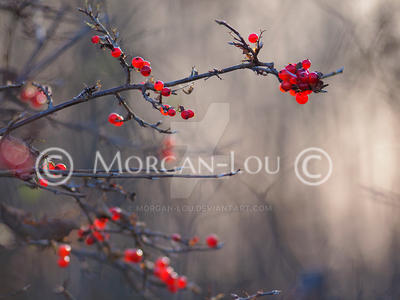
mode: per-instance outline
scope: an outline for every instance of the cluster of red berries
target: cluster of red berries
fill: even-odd
[[[132,66],[144,76],[146,77],[150,76],[152,70],[150,62],[145,60],[141,57],[137,56],[132,59]]]
[[[322,86],[322,82],[320,79],[320,73],[316,72],[308,72],[311,65],[311,60],[307,59],[295,64],[290,64],[288,65],[278,73],[278,77],[282,81],[280,85],[280,89],[283,93],[289,91],[292,96],[296,97],[296,101],[300,104],[304,104],[308,102],[308,95]]]
[[[20,97],[21,101],[29,103],[33,108],[38,109],[42,108],[43,105],[47,102],[47,98],[45,94],[36,87],[30,84],[26,85],[22,91],[21,90]]]
[[[58,262],[58,266],[62,268],[63,268],[67,267],[70,263],[70,259],[71,247],[72,246],[65,244],[58,246],[58,250],[57,253],[59,257]]]
[[[90,226],[82,226],[78,231],[79,240],[82,241],[84,240],[87,245],[93,245],[96,241],[102,242],[109,239],[109,234],[103,233],[106,228],[108,221],[108,219],[104,217],[101,218],[96,218]]]
[[[43,168],[45,170],[60,170],[64,171],[67,170],[67,166],[66,165],[62,163],[55,164],[53,163],[54,162],[44,163]],[[48,182],[46,179],[41,178],[40,180],[39,178],[38,184],[41,186],[46,187],[48,186]]]
[[[155,261],[154,266],[154,276],[158,278],[167,285],[168,290],[172,293],[176,293],[178,290],[187,288],[187,278],[184,276],[179,276],[170,265],[170,261],[168,257],[160,257]]]
[[[174,154],[175,141],[173,137],[169,137],[165,138],[162,144],[163,144],[161,150],[160,149],[162,159],[165,159],[166,163],[167,162],[175,161],[176,159],[175,152]]]
[[[160,109],[161,114],[167,116],[167,115],[172,117],[176,115],[176,111],[174,108],[167,104],[164,104]],[[189,109],[187,110],[182,106],[181,105],[178,109],[179,112],[180,110],[181,116],[182,118],[186,120],[194,117],[194,115],[195,115],[193,111]]]

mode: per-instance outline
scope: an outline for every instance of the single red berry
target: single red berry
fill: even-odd
[[[150,68],[151,65],[149,61],[143,61],[143,66],[149,66]]]
[[[155,262],[155,266],[161,268],[167,268],[169,266],[170,262],[169,258],[167,257],[162,257],[158,258]]]
[[[121,217],[122,210],[120,209],[122,208],[117,207],[111,207],[109,210],[110,214],[111,212],[112,218],[110,218],[114,221],[118,221]]]
[[[67,168],[65,164],[61,163],[60,163],[55,166],[55,170],[65,170],[63,171],[67,170]]]
[[[93,35],[95,36],[92,36],[91,41],[94,45],[95,44],[99,43],[100,39],[101,38],[97,35]]]
[[[39,180],[39,185],[43,187],[47,187],[48,185],[48,181],[47,180],[42,178],[42,179]]]
[[[168,113],[170,106],[168,104],[164,104],[164,105],[160,107],[160,110],[161,114],[167,116],[168,114]]]
[[[113,49],[111,52],[111,55],[116,58],[119,58],[121,56],[122,52],[120,48],[118,47],[114,48]]]
[[[280,85],[280,86],[285,92],[289,91],[292,87],[292,84],[288,81],[283,81]]]
[[[157,91],[162,91],[163,87],[164,89],[164,85],[163,81],[156,81],[154,85],[154,89]]]
[[[256,43],[258,41],[259,37],[256,33],[251,33],[248,37],[249,42],[252,43]]]
[[[107,218],[96,218],[93,223],[94,227],[98,230],[104,230],[106,227],[108,220]]]
[[[286,81],[290,80],[291,76],[292,77],[288,72],[286,69],[282,69],[284,70],[279,71],[278,76],[282,81]]]
[[[295,94],[297,94],[295,90],[292,89],[289,91],[290,95],[295,96],[297,95]]]
[[[170,108],[168,111],[168,115],[172,117],[176,115],[176,113],[175,109]]]
[[[151,74],[151,70],[152,70],[150,66],[144,65],[140,70],[141,74],[146,77],[150,75]]]
[[[297,93],[296,97],[296,101],[300,104],[304,104],[308,102],[308,95],[307,95],[303,93]]]
[[[209,235],[206,239],[206,242],[208,246],[208,247],[212,248],[216,248],[218,245],[218,237],[214,234]]]
[[[290,64],[286,66],[285,69],[294,75],[296,74],[296,71],[297,69],[295,64]]]
[[[108,118],[108,121],[113,125],[119,127],[123,125],[123,117],[116,113],[111,113]]]
[[[177,281],[177,284],[179,289],[182,289],[186,288],[187,284],[187,278],[184,276],[180,276]]]
[[[40,107],[47,102],[47,98],[45,94],[43,92],[39,91],[38,91],[32,99],[31,97],[31,103],[33,106],[34,107],[38,108]]]
[[[71,251],[71,246],[66,244],[62,245],[61,244],[58,248],[58,254],[60,257],[64,257],[70,255]]]
[[[85,242],[87,245],[91,245],[95,243],[95,239],[93,235],[91,235],[91,234],[87,236]]]
[[[186,120],[189,119],[189,112],[187,110],[183,110],[181,113],[181,117]]]
[[[133,263],[138,263],[142,260],[143,256],[143,251],[140,249],[126,249],[124,253],[124,259],[126,262]]]
[[[132,66],[138,69],[141,69],[144,65],[144,59],[141,57],[137,56],[132,59]]]
[[[37,90],[34,86],[30,85],[23,89],[23,90],[20,95],[21,100],[25,101],[29,101],[30,100],[36,95],[37,91]]]
[[[165,87],[166,88],[163,88],[161,92],[162,96],[163,96],[167,97],[171,95],[171,90],[169,88]]]
[[[177,242],[181,241],[181,235],[177,233],[173,233],[175,234],[172,234],[171,239],[172,237],[172,240]]]
[[[302,67],[305,69],[309,69],[311,65],[311,61],[308,59],[306,59],[302,61]]]
[[[70,263],[70,257],[68,256],[62,256],[64,257],[60,257],[58,260],[58,266],[62,268],[63,268],[67,267]]]
[[[309,74],[308,77],[308,82],[313,85],[317,83],[318,83],[319,79],[319,77],[317,73],[315,72],[313,72]]]
[[[303,91],[309,90],[309,85],[306,83],[302,82],[298,84],[299,89]]]

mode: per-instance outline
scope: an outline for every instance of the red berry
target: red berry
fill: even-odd
[[[311,61],[308,59],[306,59],[302,61],[302,67],[305,69],[309,69],[311,65]]]
[[[154,89],[157,91],[161,91],[164,87],[164,83],[161,81],[156,81],[154,85]]]
[[[183,110],[181,113],[181,117],[186,120],[189,119],[189,112],[187,110]]]
[[[296,74],[296,65],[294,64],[290,64],[286,66],[285,69],[294,75]]]
[[[64,257],[60,257],[58,261],[58,265],[59,267],[64,268],[68,266],[70,262],[70,257],[68,256],[62,256]]]
[[[108,118],[108,121],[115,126],[119,127],[123,125],[123,117],[116,113],[111,113]]]
[[[67,168],[65,164],[61,163],[60,163],[55,166],[55,170],[65,170],[63,171],[67,170]]]
[[[296,101],[300,104],[304,104],[308,102],[308,95],[307,95],[303,93],[297,93],[296,97]]]
[[[143,66],[150,66],[151,65],[149,61],[143,61]]]
[[[171,107],[167,104],[166,104],[162,106],[161,105],[160,110],[161,114],[167,116],[168,114],[169,108]]]
[[[111,50],[111,55],[116,58],[119,58],[121,56],[122,52],[120,48],[118,46],[117,48],[113,48],[112,52]]]
[[[297,74],[297,82],[300,83],[308,83],[309,74],[308,71],[299,71]]]
[[[177,242],[181,241],[181,235],[177,233],[173,233],[175,234],[172,234],[171,239],[172,237],[172,240]]]
[[[37,90],[34,86],[30,85],[23,89],[23,90],[20,95],[21,100],[25,101],[29,101],[30,100],[36,95],[37,91]]]
[[[258,41],[259,37],[256,33],[251,33],[248,37],[249,42],[252,43],[256,43]]]
[[[93,36],[92,35],[91,41],[94,45],[95,44],[99,43],[100,39],[101,38],[97,35]]]
[[[138,263],[142,260],[143,256],[143,251],[140,249],[126,249],[124,253],[124,259],[126,262],[133,263]]]
[[[280,86],[285,92],[289,91],[292,87],[292,84],[288,81],[283,81],[280,85]]]
[[[167,88],[163,88],[161,92],[162,96],[163,96],[167,97],[171,95],[171,91],[170,89],[166,87]]]
[[[107,218],[96,218],[93,223],[94,227],[98,230],[104,230],[106,227],[108,220]]]
[[[88,235],[85,241],[85,242],[87,245],[91,245],[95,243],[95,239],[93,235]]]
[[[109,209],[110,214],[111,212],[112,218],[110,218],[114,221],[118,221],[121,217],[122,210],[118,207],[113,207]]]
[[[170,261],[168,257],[162,257],[158,258],[155,262],[155,266],[159,268],[167,268],[169,265]]]
[[[296,96],[296,94],[297,94],[295,90],[291,89],[289,92],[292,96]]]
[[[291,77],[289,81],[291,84],[297,84],[297,76],[295,75]]]
[[[39,185],[43,187],[47,187],[48,185],[48,181],[47,180],[42,178],[42,179],[39,180]]]
[[[64,257],[70,255],[71,250],[71,246],[66,244],[62,245],[61,244],[58,248],[58,254],[60,257]]]
[[[146,77],[150,75],[151,74],[151,70],[152,70],[150,66],[144,65],[140,70],[141,74]]]
[[[313,72],[309,74],[308,77],[308,82],[313,85],[317,83],[318,83],[319,79],[319,77],[317,73],[315,72]]]
[[[132,66],[136,68],[141,69],[144,65],[144,59],[141,57],[137,56],[132,59]]]
[[[289,81],[292,76],[290,75],[286,69],[281,70],[278,74],[278,77],[283,81]]]
[[[176,113],[175,109],[172,109],[172,108],[168,110],[168,115],[172,117],[176,115]]]
[[[47,99],[46,95],[42,92],[41,91],[37,91],[37,92],[33,98],[31,98],[31,102],[34,107],[40,107],[47,102]]]
[[[214,234],[209,235],[206,239],[206,242],[208,246],[208,247],[212,248],[216,248],[218,245],[218,237]]]
[[[177,281],[177,284],[179,289],[182,289],[186,288],[187,284],[187,278],[184,276],[180,276]]]

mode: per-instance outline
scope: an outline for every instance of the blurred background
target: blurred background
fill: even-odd
[[[229,122],[214,152],[219,156],[234,151],[237,157],[237,167],[242,167],[242,158],[252,155],[282,159],[279,174],[243,174],[224,179],[198,181],[190,197],[179,199],[170,198],[170,180],[124,180],[120,182],[127,191],[137,193],[135,202],[126,202],[116,195],[113,201],[124,208],[133,210],[141,205],[186,205],[206,204],[219,206],[236,204],[268,206],[267,210],[243,212],[208,210],[201,212],[176,212],[138,211],[139,218],[151,228],[189,236],[197,235],[202,238],[212,231],[226,244],[220,251],[182,254],[171,258],[178,272],[186,275],[204,289],[202,294],[159,292],[159,299],[202,299],[219,294],[241,293],[277,289],[284,291],[277,299],[400,299],[400,210],[398,158],[399,151],[400,3],[395,0],[338,0],[270,1],[196,0],[99,1],[108,23],[120,31],[121,46],[134,56],[139,55],[151,61],[154,76],[166,82],[188,76],[193,65],[201,72],[238,64],[243,58],[241,51],[227,44],[231,39],[226,28],[216,25],[214,19],[224,19],[244,35],[264,29],[264,46],[259,57],[264,62],[274,62],[278,70],[288,64],[311,58],[311,69],[327,73],[344,66],[345,73],[325,80],[329,85],[327,94],[312,94],[307,105],[298,105],[290,95],[281,93],[276,78],[259,76],[248,70],[238,71],[196,83],[193,93],[169,97],[169,104],[182,104],[196,111],[195,121],[200,121],[213,103],[229,103]],[[90,41],[91,33],[84,29],[84,18],[75,8],[84,5],[79,1],[39,1],[56,9],[66,6],[63,16],[32,15],[29,22],[17,22],[6,8],[0,11],[2,81],[29,69],[29,78],[52,86],[55,104],[60,103],[78,94],[84,87],[100,80],[104,89],[122,84],[125,78],[120,66],[109,54],[93,46]],[[64,148],[73,156],[76,167],[92,168],[96,149],[111,160],[119,149],[124,157],[132,155],[159,155],[165,136],[131,122],[120,128],[111,127],[106,119],[110,112],[124,112],[113,97],[104,97],[61,111],[51,120],[41,120],[13,133],[20,138],[34,138],[33,146],[41,150],[53,146]],[[27,293],[16,295],[11,299],[57,299],[53,288],[69,277],[69,289],[76,299],[139,299],[125,284],[121,275],[107,266],[75,260],[67,270],[58,269],[54,252],[30,247],[12,249],[0,247],[0,296],[30,283],[31,287]],[[54,216],[83,219],[75,203],[69,198],[27,188],[17,179],[1,179],[2,202],[30,211],[35,217]],[[294,176],[293,163],[297,154],[308,147],[319,147],[328,152],[333,162],[333,173],[327,182],[317,187],[304,185]],[[74,37],[78,40],[50,64],[30,70],[29,64],[40,30],[52,30],[57,23],[56,34],[38,54],[39,61]],[[123,93],[139,115],[152,122],[163,119],[165,127],[172,120],[153,111],[136,90]],[[5,108],[12,107],[22,110],[22,104],[1,95],[2,127],[11,119]],[[0,226],[0,240],[5,244],[10,237],[5,227]],[[141,76],[134,74],[133,82],[142,82]]]

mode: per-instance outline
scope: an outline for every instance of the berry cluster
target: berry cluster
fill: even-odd
[[[64,171],[67,170],[67,166],[65,164],[61,163],[55,164],[55,163],[51,161],[47,163],[44,163],[43,166],[43,170],[60,170]],[[38,180],[38,184],[43,187],[47,187],[48,185],[48,181],[45,179],[42,178]]]
[[[154,276],[158,278],[165,283],[168,289],[172,293],[176,293],[178,290],[187,288],[187,278],[184,276],[179,276],[170,265],[170,261],[168,257],[160,257],[155,261],[154,266]]]
[[[103,232],[106,228],[108,222],[108,218],[104,217],[100,217],[102,218],[96,218],[90,226],[82,226],[78,231],[79,240],[82,241],[84,240],[87,245],[93,245],[96,241],[97,240],[98,242],[102,242],[109,239],[109,234]]]
[[[20,97],[21,101],[26,102],[30,104],[32,108],[37,109],[38,109],[42,108],[45,103],[46,105],[47,99],[47,98],[45,94],[32,84],[27,84],[23,89],[20,94]]]
[[[150,76],[152,70],[150,62],[145,60],[141,57],[137,56],[132,59],[132,67],[136,69],[138,71],[144,76],[146,77]]]
[[[59,257],[58,262],[58,266],[62,268],[63,268],[67,267],[70,263],[70,259],[71,247],[72,246],[65,244],[58,246],[58,250],[57,253]]]
[[[279,70],[278,76],[281,81],[280,88],[281,92],[287,92],[289,91],[292,96],[296,97],[296,101],[300,104],[304,104],[308,102],[308,95],[315,91],[319,91],[323,85],[323,83],[320,79],[321,73],[317,72],[308,72],[311,65],[311,60],[307,59],[295,64],[290,64],[280,71]]]

